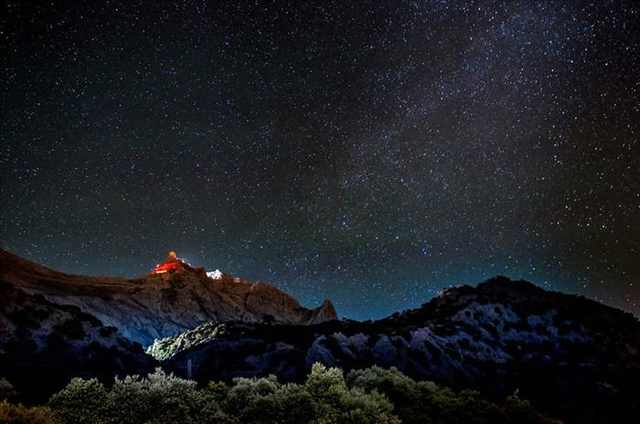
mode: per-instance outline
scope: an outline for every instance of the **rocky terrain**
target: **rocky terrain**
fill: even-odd
[[[0,375],[12,383],[19,394],[27,394],[30,400],[46,400],[49,395],[63,387],[73,376],[100,377],[104,380],[110,380],[116,375],[122,376],[134,373],[144,373],[153,369],[155,361],[144,353],[141,345],[121,336],[116,328],[105,326],[93,316],[83,312],[76,306],[53,304],[40,295],[31,295],[4,282],[0,282]]]
[[[30,294],[39,294],[52,303],[77,306],[85,313],[93,315],[105,325],[118,328],[122,335],[145,346],[150,345],[155,339],[175,335],[209,321],[224,321],[235,320],[249,322],[270,321],[291,324],[311,324],[336,319],[336,312],[331,302],[325,301],[318,309],[305,309],[291,296],[265,283],[254,283],[220,273],[213,278],[208,277],[204,270],[187,267],[185,272],[160,275],[150,275],[134,279],[78,276],[61,273],[18,257],[0,249],[0,281]]]
[[[334,321],[308,327],[241,323],[209,323],[176,337],[157,341],[148,351],[164,361],[164,366],[182,375],[205,381],[213,379],[275,374],[284,380],[300,380],[315,361],[349,370],[373,365],[392,366],[415,378],[434,380],[457,388],[475,388],[497,398],[514,393],[534,401],[536,405],[553,416],[565,417],[571,422],[608,422],[613,411],[640,411],[635,389],[640,377],[640,323],[632,315],[580,297],[545,291],[527,282],[496,278],[474,288],[467,286],[450,289],[420,308],[396,314],[386,319],[370,322]],[[620,415],[618,422],[628,422]]]
[[[144,374],[159,364],[167,370],[200,382],[276,374],[281,381],[302,381],[315,362],[348,370],[377,366],[394,367],[413,378],[431,380],[458,389],[473,388],[496,400],[514,394],[533,401],[535,407],[549,416],[560,417],[567,423],[624,422],[640,413],[636,387],[640,378],[640,322],[632,315],[581,297],[546,291],[530,283],[498,277],[473,287],[461,286],[447,290],[419,308],[397,313],[383,320],[362,322],[338,320],[330,301],[315,310],[306,309],[288,295],[264,283],[251,283],[217,272],[208,277],[204,270],[186,267],[184,272],[149,276],[137,279],[97,278],[66,275],[32,263],[0,251],[0,374],[31,399],[42,399],[66,383],[71,376],[100,377],[106,382],[115,375]]]

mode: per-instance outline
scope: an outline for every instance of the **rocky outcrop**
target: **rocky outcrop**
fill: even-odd
[[[118,328],[123,336],[147,346],[153,343],[154,339],[175,335],[209,321],[223,321],[236,320],[248,322],[260,322],[265,321],[292,324],[312,324],[336,319],[335,309],[328,300],[317,309],[305,309],[292,297],[270,285],[263,283],[254,283],[221,273],[210,279],[202,269],[186,267],[184,272],[158,275],[151,275],[135,279],[78,276],[61,273],[36,264],[0,250],[0,281],[29,293],[41,295],[49,301],[57,304],[74,305],[97,318],[106,325]]]
[[[336,319],[337,315],[335,308],[330,300],[325,300],[320,307],[313,310],[311,316],[308,321],[308,324],[317,324],[334,320]]]
[[[11,382],[19,394],[29,401],[44,401],[50,394],[63,387],[73,376],[99,377],[105,381],[111,381],[114,376],[149,372],[156,362],[143,352],[142,346],[121,336],[116,328],[105,326],[95,317],[81,311],[77,306],[53,304],[40,295],[31,295],[4,282],[0,282],[0,376]]]
[[[491,396],[505,397],[516,391],[554,416],[569,417],[573,423],[578,415],[587,422],[605,410],[608,418],[613,410],[640,410],[635,390],[640,373],[640,323],[632,315],[580,297],[545,291],[527,282],[496,278],[475,287],[464,286],[449,290],[420,308],[396,314],[386,319],[373,322],[334,321],[306,327],[241,323],[210,323],[175,338],[158,341],[152,352],[158,359],[165,359],[164,366],[184,376],[189,371],[193,377],[204,382],[212,379],[275,374],[283,379],[296,380],[302,378],[314,362],[350,369],[379,365],[386,367],[394,366],[414,378],[434,380],[458,388],[476,388]]]

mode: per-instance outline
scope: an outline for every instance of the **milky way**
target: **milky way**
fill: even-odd
[[[105,5],[91,1],[38,7],[10,1],[1,28],[2,56],[0,144],[0,245],[10,251],[64,271],[83,274],[136,276],[145,273],[172,248],[191,262],[248,278],[272,282],[310,305],[331,297],[341,315],[358,319],[375,318],[425,302],[445,286],[477,282],[497,274],[527,279],[547,288],[585,295],[638,314],[640,308],[640,7],[629,2],[478,2],[418,1],[237,3],[112,1]]]

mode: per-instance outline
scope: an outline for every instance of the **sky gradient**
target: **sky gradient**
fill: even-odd
[[[0,195],[0,246],[17,254],[66,272],[95,275],[137,276],[148,272],[171,248],[196,265],[275,284],[310,306],[330,297],[341,316],[358,319],[375,318],[422,304],[444,287],[464,282],[474,284],[497,274],[526,279],[547,288],[588,296],[638,314],[640,305],[640,7],[632,2],[465,2],[435,1],[309,2],[185,2],[88,1],[36,6],[10,1],[1,24]]]

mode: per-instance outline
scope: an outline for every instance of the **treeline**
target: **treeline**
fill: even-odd
[[[371,368],[351,371],[345,376],[341,369],[315,364],[303,384],[281,383],[273,376],[262,378],[236,378],[232,383],[212,382],[201,388],[194,382],[166,374],[160,369],[146,377],[132,376],[116,380],[110,388],[95,379],[74,379],[61,391],[53,395],[46,406],[29,407],[13,404],[6,400],[0,402],[0,423],[61,424],[204,424],[275,423],[286,424],[315,423],[319,424],[340,423],[367,424],[426,423],[449,424],[467,423],[482,424],[550,424],[556,422],[542,416],[527,401],[512,397],[499,404],[489,402],[473,391],[456,392],[429,382],[415,381],[395,369]],[[5,383],[5,390],[0,392],[0,397],[11,397],[11,391]]]

